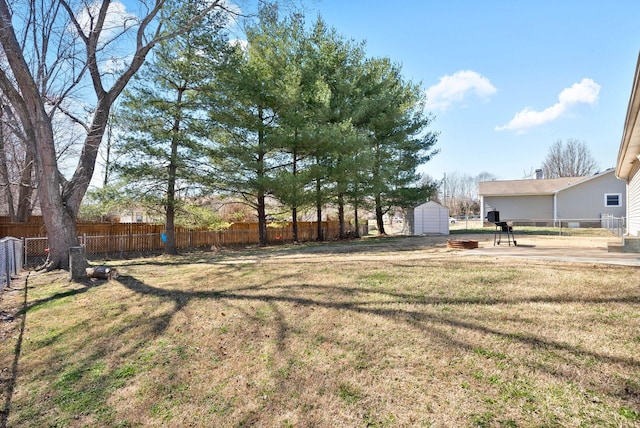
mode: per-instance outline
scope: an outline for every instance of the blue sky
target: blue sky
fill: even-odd
[[[307,0],[307,20],[314,20],[318,13],[343,36],[359,41],[366,40],[368,56],[385,56],[402,65],[405,77],[422,84],[429,97],[429,110],[436,116],[431,129],[440,133],[438,145],[441,152],[419,170],[437,180],[450,173],[476,175],[486,171],[503,180],[520,179],[542,164],[552,143],[558,140],[577,139],[585,142],[602,170],[615,166],[634,73],[640,47],[640,0],[527,1],[415,0],[411,1],[353,0]]]

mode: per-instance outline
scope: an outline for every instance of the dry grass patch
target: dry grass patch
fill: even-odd
[[[398,240],[378,240],[360,244],[288,247],[240,252],[140,259],[118,264],[119,280],[78,285],[52,273],[30,277],[25,330],[8,426],[301,426],[638,426],[640,422],[640,350],[638,269],[531,261],[517,266],[491,258],[461,256],[438,242],[393,249]]]

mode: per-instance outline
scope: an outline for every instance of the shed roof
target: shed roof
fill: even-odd
[[[430,206],[438,206],[443,208],[447,208],[445,206],[440,203],[436,201],[434,201],[430,200],[432,201],[427,201],[414,206],[414,208],[422,207],[425,206],[429,205]]]

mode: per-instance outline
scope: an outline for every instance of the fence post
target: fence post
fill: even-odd
[[[7,240],[3,242],[4,246],[5,262],[5,273],[6,279],[5,277],[5,282],[9,287],[10,285],[11,276],[9,264],[8,245],[8,240]]]
[[[25,237],[22,237],[23,249],[23,253],[22,268],[24,268],[26,267],[27,259],[27,247],[26,242],[27,242]]]
[[[11,241],[12,251],[11,250],[12,256],[12,272],[16,274],[19,272],[18,264],[19,262],[16,245],[17,245],[17,241],[16,239],[12,239]]]
[[[17,264],[16,262],[16,267],[17,271],[19,271],[23,269],[24,262],[25,261],[21,259]],[[19,250],[20,256],[21,258],[22,256],[22,247],[20,247],[20,252]],[[16,239],[16,246],[18,241]],[[22,242],[19,243],[22,244]]]

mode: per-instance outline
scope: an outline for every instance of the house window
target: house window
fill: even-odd
[[[604,195],[604,201],[605,207],[620,207],[621,205],[622,194],[620,193],[609,193]]]
[[[143,221],[143,217],[142,213],[136,213],[136,222],[141,222]]]

